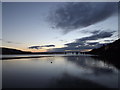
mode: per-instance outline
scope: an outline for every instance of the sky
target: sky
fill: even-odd
[[[76,51],[86,51],[90,50],[94,48],[98,48],[104,44],[110,43],[118,39],[118,3],[116,2],[2,2],[2,37],[0,41],[1,42],[3,47],[13,48],[26,51],[38,52],[63,51],[75,50]]]

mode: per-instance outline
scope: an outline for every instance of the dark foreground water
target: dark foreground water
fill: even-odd
[[[3,72],[2,70],[3,75],[2,80],[3,88],[69,88],[73,87],[73,88],[77,87],[82,88],[92,88],[96,87],[101,88],[99,87],[114,88],[118,88],[118,74],[119,70],[110,64],[106,63],[105,62],[98,59],[93,58],[89,56],[52,56],[50,57],[32,58],[11,59],[3,60],[2,62]]]

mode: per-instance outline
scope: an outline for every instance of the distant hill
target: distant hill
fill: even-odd
[[[99,55],[101,56],[114,57],[120,57],[119,53],[120,55],[120,39],[116,40],[115,42],[108,44],[96,49],[94,49],[88,53]]]
[[[1,52],[0,53],[1,54],[31,54],[31,52],[27,52],[15,49],[8,48],[2,47],[0,47],[0,51],[3,51]]]
[[[10,48],[0,47],[0,51],[3,51],[1,52],[0,53],[1,54],[5,54],[3,55],[7,54],[5,55],[10,54],[8,55],[15,54],[64,54],[64,52],[28,52],[15,49]]]

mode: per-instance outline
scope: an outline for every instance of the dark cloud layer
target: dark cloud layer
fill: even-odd
[[[88,40],[96,40],[106,38],[111,37],[115,31],[111,32],[102,32],[95,34],[94,34],[91,36],[81,38],[76,40],[76,42],[80,42]]]
[[[43,47],[55,47],[55,45],[42,45],[44,46],[40,46]]]
[[[27,47],[30,49],[40,49],[40,46],[29,46],[31,47]]]
[[[27,47],[30,49],[42,49],[42,47],[55,47],[55,45],[44,45],[40,46],[33,46]]]
[[[109,42],[101,44],[100,43],[96,41],[91,42],[89,41],[96,40],[107,38],[112,36],[114,32],[99,32],[99,33],[91,35],[92,36],[85,37],[78,39],[77,39],[73,42],[65,44],[65,47],[61,48],[57,48],[50,50],[53,51],[59,51],[72,50],[78,50],[91,49],[97,48],[103,45],[103,44],[107,44]]]
[[[64,45],[71,47],[74,47],[80,45],[78,46],[83,45],[85,44],[82,42],[71,42],[73,43],[68,43]]]
[[[92,40],[97,40],[107,38],[112,36],[114,32],[99,32],[101,33],[94,34],[90,36],[81,38],[80,39],[76,39],[75,42],[64,44],[68,46],[66,47],[73,47],[82,46],[86,46],[86,44],[90,46],[91,45],[97,45],[100,43],[96,42],[88,42]]]
[[[53,14],[51,14],[50,18],[50,22],[51,22],[55,25],[53,26],[57,28],[61,28],[65,31],[63,32],[68,32],[74,29],[85,27],[87,27],[88,26],[96,23],[106,19],[112,15],[113,14],[117,12],[118,4],[117,2],[77,2],[71,3],[73,2],[69,3],[71,2],[67,3],[61,7],[56,10]]]

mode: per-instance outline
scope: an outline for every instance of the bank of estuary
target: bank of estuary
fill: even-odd
[[[99,55],[93,58],[95,58],[99,57],[100,58],[103,60],[104,60],[113,64],[117,67],[120,68],[119,63],[120,54],[119,56],[120,53],[120,39],[116,40],[115,42],[105,45],[102,46],[102,47],[95,49],[94,49],[91,51],[86,53],[97,55]]]

